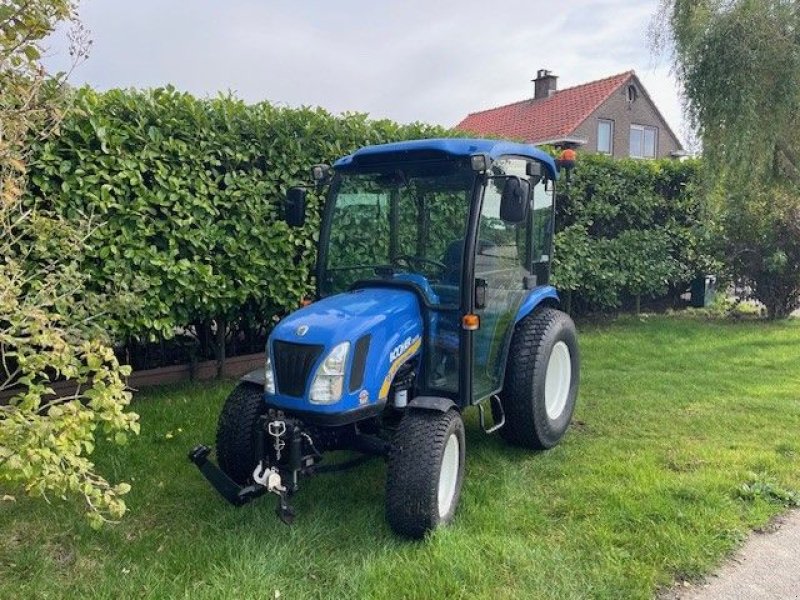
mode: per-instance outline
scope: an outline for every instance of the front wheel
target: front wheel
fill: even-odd
[[[395,434],[387,472],[386,493],[386,515],[388,523],[396,533],[413,538],[422,538],[425,533],[451,521],[458,503],[464,474],[465,440],[463,420],[454,408],[444,413],[422,410],[411,410],[403,417]]]
[[[538,449],[547,449],[557,444],[566,432],[574,411],[578,389],[580,364],[575,326],[571,318],[566,314],[553,308],[544,308],[525,318],[517,326],[514,332],[506,368],[504,387],[500,395],[501,403],[506,416],[506,423],[500,430],[502,437],[515,445]]]
[[[220,468],[234,481],[239,484],[245,484],[250,478],[259,460],[256,454],[256,441],[259,418],[266,410],[263,398],[263,390],[260,386],[247,382],[240,382],[226,400],[219,418],[216,440],[217,456]]]

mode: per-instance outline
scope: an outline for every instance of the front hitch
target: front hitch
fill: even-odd
[[[267,493],[275,494],[278,498],[276,514],[285,524],[290,525],[294,521],[296,513],[289,503],[289,497],[298,490],[299,477],[322,473],[341,471],[355,467],[375,456],[387,456],[391,447],[387,442],[375,436],[351,432],[344,446],[340,440],[331,445],[330,441],[323,439],[324,445],[319,447],[347,448],[361,452],[361,456],[339,464],[318,466],[323,457],[317,447],[310,431],[297,419],[288,417],[282,413],[271,412],[262,416],[255,441],[255,455],[261,457],[252,474],[253,483],[243,487],[230,478],[219,466],[209,459],[211,448],[205,445],[198,445],[188,455],[189,460],[195,464],[214,489],[228,502],[234,506],[241,506]]]
[[[239,507],[266,493],[275,493],[278,497],[278,504],[275,512],[282,522],[288,525],[292,524],[296,515],[294,510],[288,503],[289,491],[282,483],[281,476],[275,468],[266,468],[261,462],[256,468],[253,474],[254,484],[242,487],[231,479],[214,463],[208,459],[211,449],[204,445],[198,445],[189,453],[188,457],[199,469],[204,476],[224,499],[234,506]]]
[[[204,476],[224,499],[234,506],[241,506],[262,495],[268,491],[265,486],[258,484],[242,487],[231,479],[214,463],[208,459],[211,449],[204,445],[198,445],[188,455],[189,460],[195,464]]]
[[[314,456],[303,457],[303,436],[313,445],[310,436],[304,432],[300,423],[293,419],[287,419],[282,413],[262,415],[255,442],[256,456],[261,457],[252,474],[253,484],[243,487],[236,483],[217,465],[209,459],[211,449],[204,445],[197,446],[189,454],[189,458],[199,469],[203,475],[220,495],[231,504],[238,507],[266,493],[275,494],[278,498],[276,512],[281,521],[288,525],[292,523],[295,517],[295,512],[289,504],[289,496],[297,490],[298,476],[305,468],[313,465]],[[271,439],[271,449],[267,447],[267,434]]]

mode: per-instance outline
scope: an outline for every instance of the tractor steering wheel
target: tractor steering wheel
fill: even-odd
[[[403,260],[410,266],[419,266],[426,264],[432,265],[444,271],[448,268],[444,263],[434,259],[429,259],[429,258],[403,254],[396,256],[395,260]]]

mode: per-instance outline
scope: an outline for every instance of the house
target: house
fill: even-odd
[[[482,136],[515,139],[535,144],[549,144],[559,147],[576,147],[617,157],[652,158],[679,157],[685,154],[681,143],[657,108],[634,71],[627,72],[562,90],[557,89],[558,77],[548,70],[539,70],[535,79],[533,97],[514,103],[470,114],[455,127],[459,130]]]

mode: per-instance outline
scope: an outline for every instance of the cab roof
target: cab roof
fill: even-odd
[[[406,141],[363,147],[352,154],[341,158],[334,163],[334,168],[338,170],[356,169],[363,164],[375,164],[380,155],[387,154],[387,161],[402,160],[416,154],[428,158],[467,157],[473,154],[486,154],[494,160],[504,156],[516,156],[538,160],[543,163],[551,179],[557,179],[557,169],[554,159],[548,154],[533,145],[485,139],[444,138]]]

